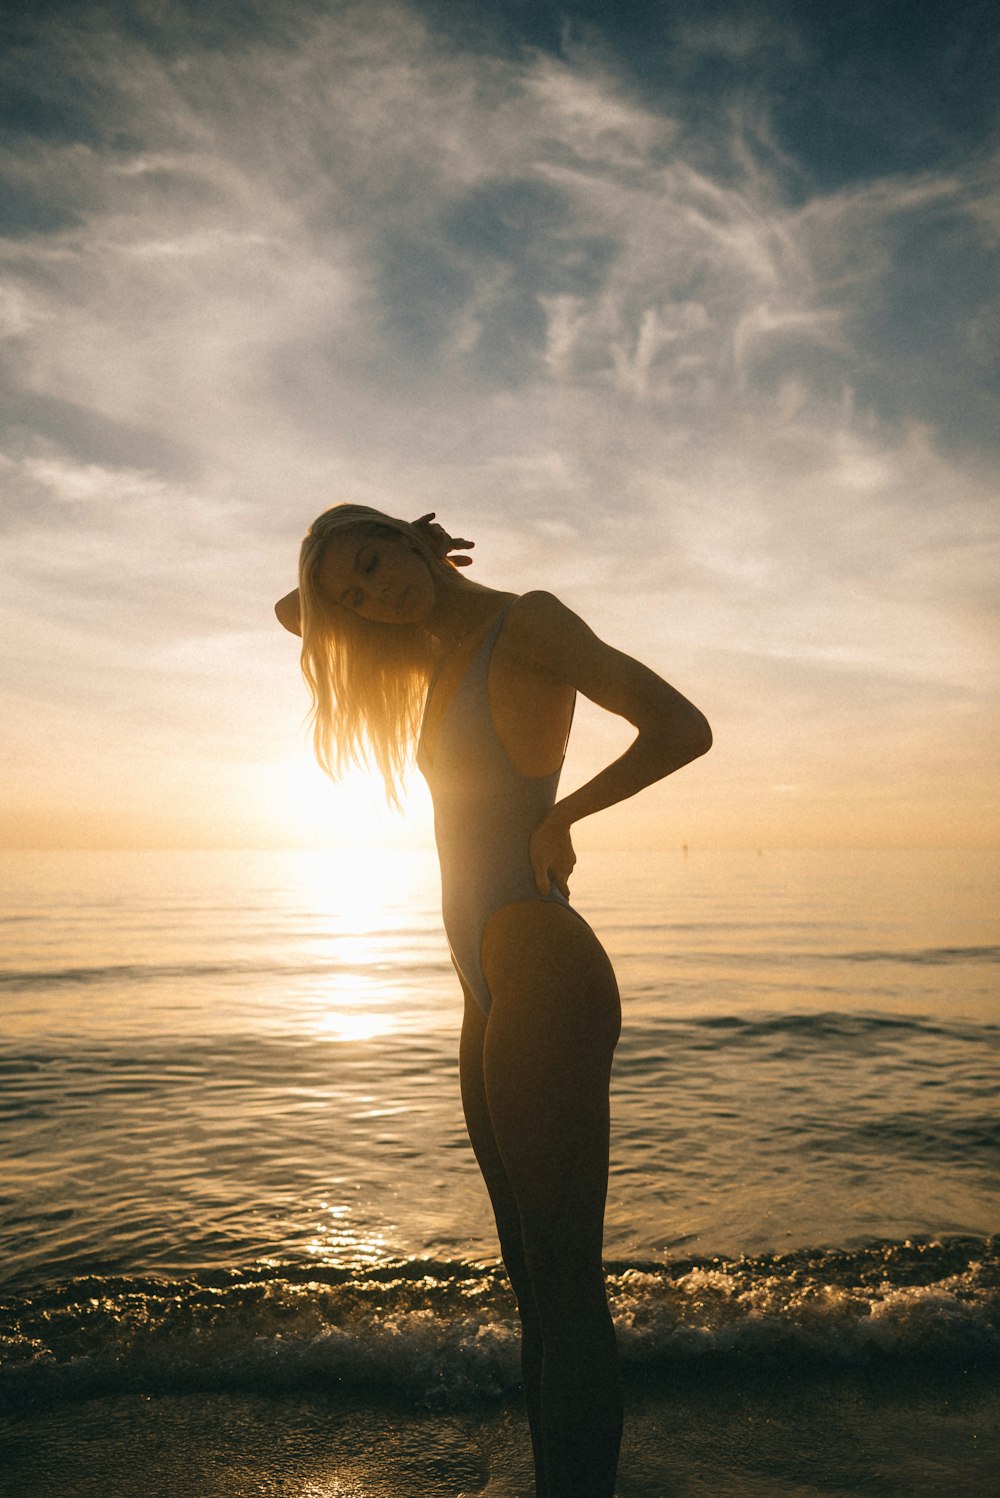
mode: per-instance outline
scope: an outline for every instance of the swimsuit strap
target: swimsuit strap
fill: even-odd
[[[439,744],[448,717],[459,700],[467,691],[485,688],[488,707],[488,675],[493,649],[508,613],[517,599],[513,598],[503,607],[492,622],[468,662],[439,718],[436,739]],[[446,662],[446,658],[441,661],[431,677],[427,690],[417,741],[417,758],[425,760],[428,768],[433,768],[433,759],[428,756],[424,748],[424,735],[430,703],[438,680]],[[490,707],[489,718],[492,726],[492,711]]]
[[[457,686],[453,698],[471,681],[481,679],[485,681],[488,691],[488,676],[494,648],[508,613],[516,600],[511,600],[498,614],[475,652]]]

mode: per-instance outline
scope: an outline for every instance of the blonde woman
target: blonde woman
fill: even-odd
[[[616,1347],[603,1276],[602,1235],[608,1171],[610,1067],[620,1028],[619,995],[612,967],[595,934],[569,904],[573,823],[633,795],[707,751],[712,736],[702,713],[651,670],[600,641],[580,618],[547,592],[516,594],[479,585],[457,569],[447,554],[460,545],[427,518],[409,524],[361,506],[344,503],[315,520],[301,546],[299,588],[275,606],[280,622],[302,637],[301,664],[312,696],[314,745],[320,764],[335,775],[359,756],[379,767],[391,799],[413,754],[431,787],[441,868],[444,923],[465,1003],[460,1053],[462,1097],[469,1136],[492,1200],[503,1258],[516,1296],[522,1329],[522,1368],[539,1498],[612,1498],[621,1432],[621,1400]],[[557,800],[557,786],[577,692],[636,726],[637,738],[623,755],[580,788]]]

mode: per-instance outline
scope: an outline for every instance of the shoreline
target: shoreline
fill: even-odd
[[[212,1498],[294,1494],[302,1498],[527,1498],[531,1491],[527,1428],[518,1402],[437,1411],[385,1400],[300,1391],[295,1394],[232,1394],[103,1395],[23,1409],[0,1421],[0,1455],[11,1493],[30,1498],[65,1492],[79,1498],[174,1498],[183,1493]],[[770,1369],[766,1380],[750,1362],[725,1374],[687,1370],[652,1381],[629,1377],[618,1498],[932,1498],[982,1498],[1000,1465],[1000,1370],[996,1366],[950,1370],[854,1369],[803,1379],[801,1369]]]

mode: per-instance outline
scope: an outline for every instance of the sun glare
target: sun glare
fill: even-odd
[[[341,1041],[365,1041],[390,1032],[393,1027],[391,1017],[372,1013],[348,1013],[341,1010],[328,1010],[317,1025],[317,1031],[320,1038]]]
[[[274,805],[291,839],[297,843],[318,844],[332,848],[363,849],[373,847],[397,847],[427,845],[432,839],[432,817],[429,794],[419,775],[413,774],[404,787],[402,811],[398,812],[388,806],[379,776],[354,766],[340,781],[331,781],[309,757],[284,762],[275,768],[276,781]]]

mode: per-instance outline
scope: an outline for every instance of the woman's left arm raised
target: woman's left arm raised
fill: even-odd
[[[638,735],[624,754],[582,786],[557,802],[539,825],[532,839],[532,861],[539,890],[547,892],[549,876],[563,890],[574,860],[569,834],[571,824],[628,798],[708,751],[713,739],[707,719],[695,705],[646,666],[601,641],[579,617],[548,593],[531,593],[521,602],[517,652],[522,663],[576,689],[596,704],[634,724]]]

